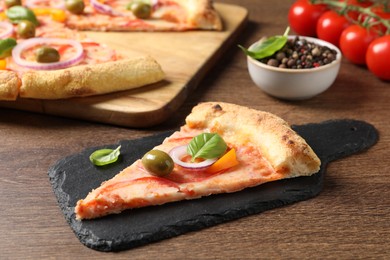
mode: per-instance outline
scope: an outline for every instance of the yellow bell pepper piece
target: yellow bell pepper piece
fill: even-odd
[[[0,59],[0,70],[5,70],[7,65],[7,63],[5,59]]]
[[[209,173],[214,173],[231,168],[239,164],[239,163],[236,157],[236,153],[234,148],[232,148],[225,154],[220,158],[212,165],[206,170]]]
[[[6,20],[7,18],[6,13],[4,12],[0,12],[0,21]]]
[[[53,20],[59,22],[64,22],[66,19],[66,15],[65,11],[61,9],[51,8],[33,8],[32,10],[36,16],[45,15],[50,15]]]
[[[53,9],[51,12],[51,16],[53,20],[60,22],[65,22],[66,18],[66,14],[64,10],[58,9]]]

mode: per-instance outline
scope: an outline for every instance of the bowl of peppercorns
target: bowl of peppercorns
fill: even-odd
[[[336,78],[340,68],[342,55],[340,50],[337,47],[330,43],[316,38],[300,36],[276,36],[269,38],[265,38],[251,45],[248,50],[244,50],[247,54],[247,63],[250,76],[256,85],[269,95],[279,98],[289,100],[302,100],[311,98],[325,91],[332,85]]]

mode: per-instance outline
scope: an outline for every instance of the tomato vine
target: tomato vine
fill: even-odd
[[[376,30],[375,32],[379,35],[385,35],[390,34],[390,20],[384,18],[373,10],[377,7],[385,13],[388,13],[390,19],[390,17],[390,3],[387,1],[376,1],[371,5],[364,7],[359,5],[349,4],[348,1],[321,0],[320,0],[309,0],[311,4],[316,5],[325,5],[329,8],[344,16],[352,23],[358,24],[363,27],[368,28],[373,28],[378,24],[382,25],[385,29],[385,31]],[[348,15],[351,11],[359,13],[358,19],[354,19]]]

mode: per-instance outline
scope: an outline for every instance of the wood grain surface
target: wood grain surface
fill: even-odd
[[[136,33],[106,32],[86,32],[88,38],[107,45],[115,49],[119,54],[129,58],[134,57],[149,55],[156,59],[161,66],[166,75],[165,80],[141,88],[104,95],[89,97],[58,100],[19,99],[15,102],[0,102],[0,106],[54,115],[74,118],[129,127],[144,127],[156,125],[164,121],[177,110],[188,96],[197,86],[206,73],[213,67],[220,57],[232,44],[243,28],[247,20],[248,11],[244,8],[236,5],[217,4],[216,7],[223,21],[224,31],[191,31],[179,33],[175,32]],[[115,84],[114,78],[111,84]]]
[[[140,129],[116,126],[4,108],[0,109],[0,195],[1,199],[0,222],[0,259],[390,259],[390,159],[388,151],[390,144],[390,83],[379,80],[365,68],[353,65],[344,59],[338,77],[330,89],[318,96],[306,101],[286,102],[268,96],[255,86],[247,74],[246,59],[236,44],[247,46],[264,35],[273,35],[283,33],[287,25],[287,12],[294,0],[241,0],[239,4],[249,10],[249,22],[237,39],[199,83],[198,87],[170,117],[157,126]],[[116,143],[120,140],[144,136],[178,128],[193,106],[202,101],[221,101],[230,102],[272,112],[282,117],[292,124],[303,124],[328,120],[349,118],[369,122],[378,129],[380,136],[379,142],[368,151],[333,162],[328,166],[323,190],[318,196],[312,199],[219,225],[120,253],[103,253],[92,250],[82,245],[72,232],[61,213],[50,185],[47,173],[50,166],[65,156],[79,152],[88,147]],[[237,4],[234,0],[219,0],[220,3]]]

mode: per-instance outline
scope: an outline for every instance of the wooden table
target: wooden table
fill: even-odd
[[[245,57],[234,44],[200,83],[198,87],[172,117],[160,125],[145,129],[133,129],[8,109],[0,109],[0,154],[1,158],[0,185],[1,208],[0,213],[0,249],[1,259],[140,259],[167,259],[210,258],[214,259],[277,258],[351,259],[356,258],[390,258],[390,157],[388,153],[390,142],[390,126],[388,122],[390,107],[390,83],[379,80],[364,68],[353,65],[344,59],[339,76],[334,84],[328,91],[310,100],[295,102],[280,101],[265,94],[253,84],[248,75]],[[89,249],[80,243],[67,224],[59,208],[47,175],[48,168],[65,156],[79,152],[88,147],[116,143],[120,140],[144,136],[180,127],[192,107],[200,101],[225,101],[271,112],[282,117],[292,124],[303,124],[331,119],[342,119],[347,118],[361,120],[371,123],[380,131],[380,141],[366,152],[333,162],[328,166],[323,191],[315,198],[184,235],[119,253],[103,253]],[[248,24],[236,42],[247,46],[262,36],[282,33],[287,25],[287,13],[292,0],[261,1],[257,0],[242,0],[239,4],[250,10]],[[238,4],[232,0],[221,0],[222,3]]]

